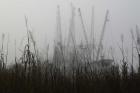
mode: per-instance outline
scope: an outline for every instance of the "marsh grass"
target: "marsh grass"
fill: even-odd
[[[86,34],[81,13],[81,11],[79,10],[84,31],[88,49],[85,49],[89,52],[82,52],[79,56],[78,51],[75,42],[73,35],[72,37],[71,35],[74,46],[72,50],[67,46],[67,50],[70,50],[72,55],[66,55],[66,50],[62,45],[62,41],[55,45],[55,51],[54,56],[52,60],[48,59],[48,52],[47,55],[47,59],[42,61],[42,60],[39,56],[38,51],[36,47],[36,43],[31,32],[28,27],[28,20],[26,16],[25,19],[27,31],[27,44],[25,44],[24,50],[22,56],[18,59],[15,52],[15,62],[14,64],[7,67],[0,66],[0,93],[140,93],[140,75],[139,70],[137,73],[133,68],[133,52],[132,54],[132,58],[131,71],[128,66],[129,65],[127,61],[125,56],[123,44],[124,40],[123,35],[121,39],[122,41],[122,47],[120,47],[120,50],[122,54],[122,59],[121,61],[122,65],[120,66],[113,64],[109,66],[105,66],[108,64],[105,64],[103,59],[99,60],[99,54],[102,50],[100,49],[103,38],[107,17],[104,24],[98,51],[97,52],[97,53],[94,51],[93,55],[97,55],[96,61],[92,60],[85,55],[89,54],[88,56],[91,54],[90,47],[88,44],[89,43]],[[73,21],[74,23],[74,9],[72,9],[72,14],[70,30],[74,29]],[[0,63],[5,63],[5,60],[3,60],[3,55],[1,55],[1,58],[2,62]],[[32,52],[31,45],[33,45],[33,50]],[[95,50],[95,44],[93,44],[94,46],[92,46]],[[134,37],[132,41],[133,42],[135,42]],[[60,24],[60,19],[58,23]],[[133,47],[132,45],[132,49],[133,51]],[[7,53],[6,58],[8,54],[9,53]],[[60,16],[57,17],[60,18]],[[69,63],[69,65],[66,64]]]

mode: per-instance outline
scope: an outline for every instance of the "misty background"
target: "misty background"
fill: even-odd
[[[56,24],[57,8],[58,4],[60,7],[62,22],[62,33],[64,40],[68,32],[71,14],[71,8],[70,4],[72,3],[76,8],[76,24],[77,22],[76,29],[77,31],[81,28],[79,24],[78,26],[80,20],[77,11],[78,8],[81,8],[83,19],[86,26],[86,30],[90,38],[91,20],[92,7],[94,7],[94,16],[95,14],[94,20],[95,18],[94,24],[95,28],[94,32],[95,34],[96,44],[98,44],[100,35],[102,28],[106,11],[107,10],[109,10],[109,21],[107,24],[106,30],[103,42],[104,42],[104,47],[106,52],[110,49],[111,45],[113,47],[115,56],[116,56],[116,59],[120,59],[121,53],[117,45],[121,45],[121,34],[124,34],[124,46],[127,50],[128,52],[128,56],[131,56],[131,36],[130,31],[132,28],[135,33],[135,27],[136,25],[140,26],[140,10],[139,12],[140,6],[140,1],[138,0],[0,0],[0,34],[4,33],[5,35],[4,49],[6,50],[6,46],[8,35],[9,33],[9,55],[8,62],[11,62],[11,59],[14,60],[15,48],[15,39],[16,41],[17,56],[21,54],[20,49],[23,49],[24,45],[26,41],[26,29],[24,16],[28,16],[29,25],[32,30],[34,36],[37,44],[37,46],[41,54],[45,57],[47,45],[49,44],[49,53],[50,57],[51,57],[53,49],[54,40],[56,36]],[[82,32],[78,33],[77,33],[76,37],[82,36]],[[137,64],[136,62],[135,65]]]

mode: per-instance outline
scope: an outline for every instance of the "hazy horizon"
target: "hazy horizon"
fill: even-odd
[[[104,18],[107,9],[108,11],[109,9],[109,21],[107,25],[104,40],[106,51],[108,51],[109,47],[111,46],[115,48],[116,52],[115,53],[117,57],[121,54],[118,47],[118,43],[120,45],[121,40],[120,39],[121,34],[124,34],[125,39],[125,43],[124,44],[127,49],[128,47],[129,55],[130,57],[131,53],[131,38],[130,31],[132,28],[135,33],[135,27],[136,25],[140,26],[140,14],[139,10],[140,6],[139,7],[140,1],[138,0],[106,0],[11,0],[1,0],[0,3],[0,9],[1,13],[0,18],[0,34],[4,33],[6,35],[5,40],[6,38],[4,45],[6,50],[7,37],[8,33],[10,38],[9,45],[9,59],[13,60],[14,50],[15,44],[14,43],[16,39],[17,45],[17,55],[20,54],[19,49],[20,48],[21,50],[24,46],[24,41],[26,41],[22,38],[26,37],[26,32],[25,21],[24,16],[27,16],[29,21],[30,26],[33,30],[33,34],[37,43],[38,48],[39,48],[41,53],[46,53],[47,44],[49,44],[51,48],[50,49],[54,48],[53,47],[54,39],[56,35],[56,25],[57,7],[59,4],[61,13],[62,21],[62,27],[63,37],[67,32],[69,28],[71,9],[70,4],[72,3],[76,8],[76,21],[77,25],[79,23],[79,19],[77,11],[78,8],[81,8],[82,14],[87,31],[89,37],[90,35],[91,17],[92,7],[94,7],[94,11],[95,19],[94,24],[95,22],[95,37],[97,41],[97,45],[98,44],[99,38],[103,24]],[[78,25],[75,26],[77,30],[81,27]],[[23,43],[20,42],[23,41]]]

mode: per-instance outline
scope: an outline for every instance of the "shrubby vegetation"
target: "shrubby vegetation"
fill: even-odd
[[[140,81],[140,74],[135,72],[131,73],[128,73],[124,65],[121,72],[118,66],[112,66],[105,71],[99,70],[93,70],[89,71],[86,66],[84,67],[80,67],[80,66],[75,69],[71,70],[72,74],[68,74],[66,71],[67,74],[62,73],[65,72],[59,68],[55,67],[54,64],[46,64],[42,66],[44,64],[39,64],[31,67],[25,70],[25,69],[24,65],[20,64],[15,64],[8,69],[1,69],[0,72],[0,89],[1,93],[136,93],[140,92],[140,87],[139,89]]]

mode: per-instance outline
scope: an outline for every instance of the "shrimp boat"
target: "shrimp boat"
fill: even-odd
[[[53,59],[55,64],[56,65],[61,68],[63,68],[65,65],[65,68],[68,68],[72,66],[76,68],[79,66],[90,66],[91,69],[97,68],[98,69],[107,68],[111,67],[114,61],[113,59],[105,59],[101,54],[102,48],[102,44],[105,31],[105,28],[108,21],[108,10],[106,13],[104,24],[102,30],[100,39],[98,48],[96,54],[95,52],[95,49],[92,48],[95,48],[95,44],[93,44],[94,40],[91,40],[91,42],[89,42],[85,28],[81,12],[80,8],[78,11],[80,16],[80,18],[82,25],[83,30],[84,38],[86,42],[85,44],[82,43],[78,45],[76,42],[75,35],[75,7],[72,5],[71,4],[72,10],[70,22],[68,38],[67,44],[63,43],[62,39],[61,26],[61,22],[60,9],[58,6],[57,19],[57,36],[54,48],[54,55]],[[96,55],[96,57],[95,58],[95,53]],[[91,39],[93,39],[92,37]]]

